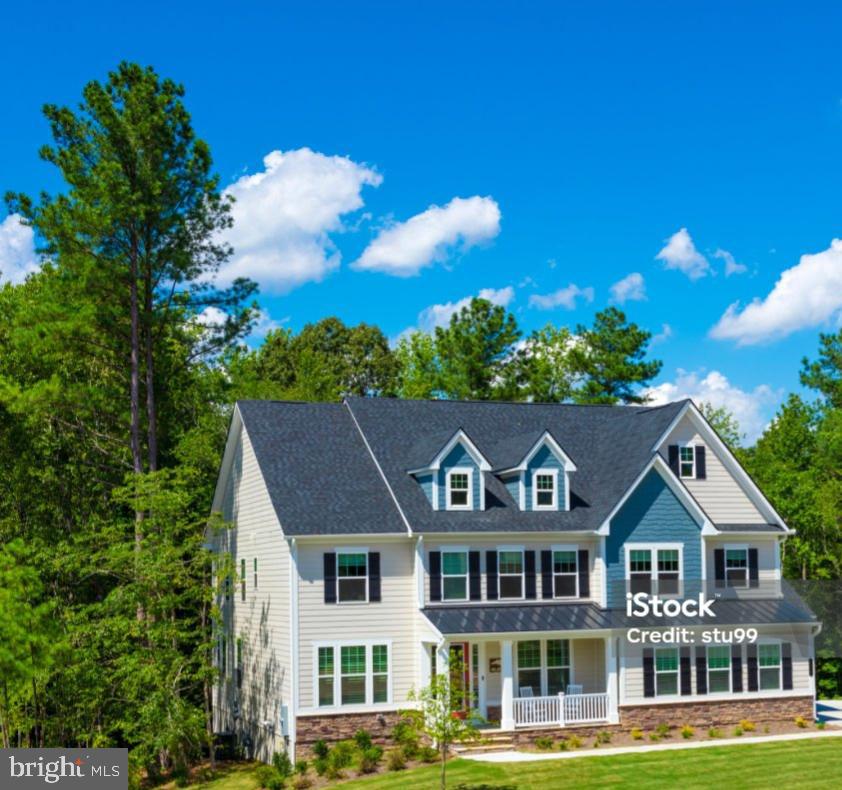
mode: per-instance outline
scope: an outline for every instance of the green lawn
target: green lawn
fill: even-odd
[[[458,759],[448,763],[448,787],[463,783],[519,788],[605,788],[618,787],[662,789],[666,787],[697,788],[719,787],[734,790],[745,788],[796,787],[800,788],[842,786],[842,739],[829,738],[815,740],[732,746],[579,759],[508,764],[490,764]],[[343,783],[338,786],[345,790],[429,790],[438,786],[438,766],[431,766],[408,771],[390,773]],[[244,771],[202,786],[216,790],[252,790],[256,785]]]

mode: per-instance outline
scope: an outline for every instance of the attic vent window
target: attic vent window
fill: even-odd
[[[470,470],[465,469],[451,470],[447,476],[447,505],[448,509],[463,510],[471,509],[471,474]]]

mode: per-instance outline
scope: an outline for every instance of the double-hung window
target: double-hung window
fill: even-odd
[[[759,643],[758,649],[759,687],[761,691],[766,690],[777,690],[781,688],[781,671],[782,667],[781,656],[781,646],[777,643],[768,643],[770,644]]]
[[[725,692],[731,692],[731,651],[729,646],[725,645],[714,646],[707,646],[707,688],[710,693]]]
[[[532,697],[541,696],[541,640],[518,641],[517,646],[518,678],[518,696],[525,696],[530,693],[525,690],[530,688]]]
[[[557,509],[557,473],[554,471],[538,471],[533,474],[533,508],[537,510],[553,510]]]
[[[446,478],[446,486],[447,508],[451,510],[468,510],[472,509],[472,470],[468,468],[456,468],[448,471]]]
[[[463,601],[468,600],[468,551],[443,551],[441,555],[442,583],[442,599],[446,601]]]
[[[661,595],[677,595],[680,591],[681,567],[682,552],[679,546],[654,546],[629,546],[627,553],[627,573],[630,584],[629,588],[632,593],[642,592]]]
[[[364,602],[368,600],[368,556],[366,552],[337,552],[337,602]]]
[[[691,479],[696,477],[695,462],[695,447],[691,445],[689,446],[679,446],[679,462],[680,478]]]
[[[570,682],[571,665],[570,660],[570,644],[568,640],[560,639],[551,639],[546,642],[547,690],[547,694],[552,696],[565,691]]]
[[[659,549],[657,552],[657,592],[661,595],[677,595],[679,591],[680,565],[680,555],[678,549]]]
[[[734,588],[744,588],[748,587],[748,551],[746,547],[732,548],[725,548],[725,570],[726,586]]]
[[[524,555],[522,550],[501,550],[498,554],[498,573],[499,599],[522,599],[524,595]]]
[[[677,648],[656,648],[655,653],[655,688],[657,696],[668,696],[678,694],[679,653]]]
[[[652,573],[651,550],[631,549],[629,552],[629,565],[628,574],[630,582],[630,589],[632,593],[642,592],[651,593],[652,589],[651,581],[652,579]]]
[[[384,703],[390,700],[390,645],[382,643],[344,644],[319,644],[316,649],[316,673],[315,704],[319,707],[332,707]]]
[[[555,598],[573,598],[578,597],[578,566],[576,550],[553,550],[553,594]]]

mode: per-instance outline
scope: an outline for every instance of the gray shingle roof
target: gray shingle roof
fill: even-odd
[[[611,627],[610,612],[603,611],[593,604],[541,604],[501,605],[484,605],[429,607],[422,610],[427,619],[443,634],[500,633],[578,630],[587,630]]]
[[[486,402],[420,401],[368,398],[349,398],[346,403],[358,423],[413,530],[424,533],[444,532],[573,531],[597,529],[652,456],[652,448],[684,405],[683,401],[659,407],[597,406]],[[407,471],[430,462],[431,447],[440,447],[461,427],[495,470],[517,464],[540,435],[547,429],[578,466],[571,476],[571,511],[561,512],[521,512],[498,477],[486,473],[486,511],[433,511],[419,484]]]

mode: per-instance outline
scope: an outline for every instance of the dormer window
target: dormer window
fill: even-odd
[[[558,476],[555,470],[535,472],[533,476],[533,494],[534,498],[533,507],[536,510],[557,510],[557,484]]]
[[[472,470],[468,468],[456,468],[448,471],[447,476],[446,496],[447,508],[450,510],[468,510],[472,509]]]
[[[687,445],[679,447],[680,473],[680,478],[692,479],[696,477],[695,462],[695,447]]]

